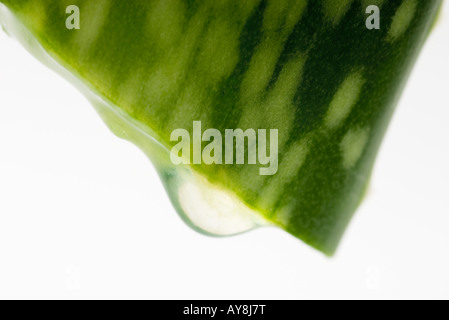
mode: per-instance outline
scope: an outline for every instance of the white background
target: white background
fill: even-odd
[[[449,6],[447,0],[440,22],[424,48],[396,112],[377,161],[368,197],[356,214],[335,257],[330,260],[280,229],[266,228],[235,237],[217,239],[198,234],[185,225],[174,211],[152,165],[136,147],[113,136],[80,93],[65,81],[31,57],[19,44],[0,32],[0,298],[57,298],[242,299],[356,298],[449,298],[449,80]]]

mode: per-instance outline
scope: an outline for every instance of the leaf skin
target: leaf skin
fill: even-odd
[[[262,225],[276,225],[328,255],[334,254],[340,240],[364,193],[381,142],[395,106],[413,65],[431,27],[441,2],[425,0],[375,1],[381,8],[381,30],[365,29],[365,1],[349,0],[307,1],[303,0],[255,1],[228,0],[218,1],[132,1],[104,0],[98,1],[0,0],[0,21],[6,30],[42,61],[63,75],[83,91],[114,133],[137,144],[150,158],[156,167],[180,216],[195,229],[204,233],[221,235],[220,226],[238,218],[242,226],[229,233],[237,233]],[[178,128],[192,129],[192,122],[201,120],[203,128],[216,128],[223,132],[227,128],[279,129],[279,170],[274,176],[259,176],[259,165],[198,165],[174,166],[169,159],[171,131]],[[77,4],[81,13],[81,30],[67,30],[65,8]],[[202,210],[210,211],[210,217],[197,215]],[[203,208],[192,200],[207,202]]]

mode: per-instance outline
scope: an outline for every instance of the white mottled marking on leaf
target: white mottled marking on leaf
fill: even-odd
[[[230,3],[226,0],[206,2],[211,5],[208,17],[214,17],[205,23],[205,29],[197,42],[197,49],[198,54],[195,58],[195,63],[192,67],[192,71],[186,81],[195,83],[195,88],[199,88],[200,93],[193,96],[197,97],[202,96],[194,102],[199,103],[194,110],[192,103],[184,98],[192,94],[184,92],[187,90],[192,90],[190,85],[185,86],[181,95],[181,99],[176,108],[179,112],[174,117],[173,123],[182,124],[183,119],[187,126],[192,120],[193,111],[197,114],[196,119],[206,122],[211,111],[211,97],[210,92],[217,88],[221,81],[229,77],[235,68],[240,58],[240,35],[247,20],[260,0],[252,0],[242,4],[238,2],[234,3]],[[182,71],[188,75],[187,70]]]
[[[241,85],[239,105],[243,108],[243,114],[239,126],[244,128],[264,126],[265,115],[260,112],[267,87],[272,77],[286,41],[301,17],[307,4],[305,0],[298,1],[294,0],[290,1],[274,1],[269,1],[264,14],[263,27],[263,34],[262,41],[252,57],[248,70],[245,75]]]
[[[275,220],[284,227],[288,226],[290,223],[291,219],[293,215],[294,204],[290,204],[283,207],[276,211]]]
[[[308,137],[294,143],[289,147],[288,151],[284,153],[283,157],[276,174],[268,180],[268,184],[262,189],[259,198],[258,203],[260,207],[266,210],[271,211],[284,190],[283,186],[284,186],[291,182],[297,175],[304,163],[310,150]]]
[[[225,20],[217,19],[210,24],[208,28],[205,36],[201,44],[201,50],[198,57],[199,66],[204,72],[204,76],[208,79],[207,84],[212,84],[217,82],[230,75],[239,61],[239,39],[240,31],[236,24]]]
[[[104,26],[107,22],[107,20],[112,4],[110,0],[105,0],[103,1],[86,1],[84,5],[80,9],[80,19],[81,27],[79,31],[74,39],[81,51],[89,50],[92,46],[104,32]]]
[[[258,6],[261,1],[262,0],[249,0],[245,1],[238,1],[235,3],[237,7],[237,11],[232,13],[235,14],[239,15],[239,20],[242,26],[241,26],[243,29],[244,24],[250,16],[254,9]]]
[[[205,127],[209,127],[208,118],[209,113],[203,111],[209,108],[211,103],[209,94],[203,90],[201,86],[195,83],[189,83],[182,92],[176,104],[177,113],[173,114],[170,124],[170,130],[177,128],[183,128],[189,130],[192,125],[192,121],[196,120],[200,120]]]
[[[24,8],[22,9],[25,13],[27,17],[31,22],[34,28],[38,29],[36,30],[41,30],[45,28],[45,24],[47,19],[46,9],[44,3],[40,0],[34,0],[36,1],[31,1],[25,2]],[[65,13],[65,8],[64,11]]]
[[[293,0],[293,2],[287,13],[285,24],[282,31],[282,35],[285,39],[286,40],[287,38],[292,32],[294,28],[304,13],[307,5],[307,1],[305,0]],[[274,1],[277,3],[280,1],[276,0]]]
[[[331,21],[333,25],[338,25],[342,19],[349,9],[353,1],[354,0],[324,0],[323,2],[322,0],[323,8],[324,12],[327,18]]]
[[[327,127],[333,129],[340,125],[347,118],[350,113],[352,109],[359,99],[360,94],[365,80],[362,75],[361,71],[351,73],[347,76],[334,96],[331,102],[328,110],[325,116],[324,122]]]
[[[368,6],[373,5],[377,6],[377,7],[381,8],[385,1],[386,0],[362,0],[362,6],[363,12],[365,15],[365,11]]]
[[[128,73],[127,78],[124,78],[122,82],[118,86],[115,92],[119,93],[118,94],[116,103],[122,107],[128,114],[132,114],[136,111],[138,106],[141,101],[140,100],[145,90],[145,84],[144,80],[146,76],[145,70],[141,69],[133,72]],[[147,115],[154,119],[155,119],[155,115],[148,112]]]
[[[154,70],[148,70],[149,77],[145,84],[147,89],[145,98],[151,105],[154,110],[158,112],[167,112],[167,109],[163,109],[168,98],[173,95],[177,95],[183,84],[187,76],[187,71],[194,58],[194,54],[203,32],[209,15],[211,2],[205,2],[204,5],[200,6],[188,23],[185,31],[184,31],[179,43],[171,48],[158,62]],[[190,117],[186,117],[180,124],[179,120],[186,116],[182,108],[188,97],[193,97],[192,101],[188,102],[189,106],[198,102],[198,95],[193,93],[192,88],[184,88],[189,92],[183,92],[180,100],[180,104],[174,106],[172,113],[176,118],[169,121],[173,122],[168,126],[175,128],[185,123],[191,123]]]
[[[150,8],[147,15],[147,23],[146,28],[149,37],[154,44],[164,53],[164,50],[169,50],[171,46],[177,43],[182,36],[185,20],[185,2],[181,0],[159,0],[150,2]]]
[[[357,129],[350,129],[346,134],[342,140],[340,144],[340,148],[342,153],[342,163],[345,169],[350,169],[356,165],[364,150],[369,138],[369,129],[365,128],[361,129],[359,128]]]
[[[417,7],[417,0],[404,0],[396,12],[394,16],[390,27],[388,31],[387,39],[389,42],[393,42],[400,38],[403,35],[410,25],[415,15]]]
[[[286,104],[291,103],[293,99],[302,77],[304,64],[305,64],[306,58],[303,54],[297,54],[296,57],[287,62],[284,66],[275,84],[273,90],[269,94],[268,100],[271,100],[280,104]]]
[[[295,58],[287,62],[284,66],[272,90],[268,94],[267,100],[263,103],[262,112],[266,117],[272,128],[279,128],[278,147],[279,145],[280,150],[288,138],[293,127],[295,118],[294,116],[294,98],[302,78],[304,65],[306,60],[305,56],[301,54],[297,54]]]
[[[207,28],[207,31],[200,45],[200,52],[198,58],[199,67],[201,68],[203,77],[204,84],[208,86],[213,85],[230,75],[235,68],[240,58],[240,35],[247,20],[260,0],[242,1],[230,4],[227,0],[214,1],[213,18]]]
[[[158,113],[160,109],[167,101],[168,97],[176,91],[181,81],[182,77],[182,72],[176,69],[176,64],[171,67],[169,66],[163,67],[159,66],[159,68],[151,72],[148,78],[147,74],[147,78],[144,84],[145,88],[143,92],[143,96],[145,103],[152,107],[147,110],[152,113]]]
[[[244,79],[241,86],[241,106],[246,107],[255,101],[260,100],[273,74],[274,70],[282,49],[282,44],[274,40],[271,44],[267,41],[260,46],[252,57],[249,68],[245,75]]]
[[[225,1],[221,0],[207,3],[211,6],[209,13],[206,17],[210,16],[215,17],[209,21],[204,23],[204,31],[198,36],[197,45],[198,54],[195,58],[195,64],[191,66],[192,72],[186,79],[195,85],[187,84],[182,90],[181,95],[175,107],[176,111],[171,122],[171,127],[189,125],[193,119],[200,120],[207,123],[211,110],[211,98],[210,91],[231,74],[235,68],[240,58],[240,35],[244,26],[252,11],[259,1],[251,1],[243,5],[237,3],[232,5]],[[184,67],[183,74],[189,75],[189,72]],[[239,8],[243,11],[234,12]]]
[[[302,15],[306,6],[307,1],[303,0],[296,0],[284,1],[272,0],[269,1],[264,15],[263,24],[263,28],[265,33],[276,32],[280,37],[284,38],[290,34]]]
[[[172,47],[158,63],[155,70],[147,70],[149,77],[146,84],[146,97],[155,109],[162,106],[167,98],[171,94],[176,94],[182,82],[186,76],[186,70],[193,58],[193,54],[202,31],[206,22],[205,16],[206,10],[200,10],[193,18],[188,25],[187,29],[184,33],[179,45]]]
[[[268,1],[267,6],[264,13],[263,26],[264,31],[274,30],[278,30],[281,26],[285,18],[285,14],[287,11],[291,1],[287,0],[285,1]]]

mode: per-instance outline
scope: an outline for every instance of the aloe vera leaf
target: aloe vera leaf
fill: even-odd
[[[149,157],[157,169],[173,203],[182,218],[196,230],[213,235],[235,234],[264,225],[278,226],[328,255],[333,255],[351,217],[362,199],[378,149],[401,91],[429,31],[441,1],[416,0],[374,1],[381,9],[381,29],[368,31],[365,27],[367,1],[343,0],[221,1],[132,1],[104,0],[100,1],[0,0],[0,21],[7,32],[21,41],[26,48],[42,61],[65,76],[85,94],[114,133],[137,144]],[[174,165],[170,159],[170,151],[176,142],[169,141],[172,130],[183,128],[192,132],[194,121],[201,121],[202,128],[215,128],[223,132],[228,128],[279,129],[279,167],[275,175],[261,175],[257,165],[208,165],[204,164]],[[67,29],[65,23],[68,16],[66,10],[69,5],[79,6],[81,17],[80,29]]]

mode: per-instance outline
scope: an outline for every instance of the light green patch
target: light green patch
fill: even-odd
[[[240,58],[240,34],[245,24],[257,2],[252,2],[243,7],[244,12],[234,13],[235,7],[229,8],[227,1],[222,0],[213,2],[209,2],[211,14],[217,16],[208,25],[206,21],[199,24],[191,24],[189,37],[193,38],[180,47],[186,53],[176,52],[176,59],[167,59],[165,67],[170,69],[172,65],[176,65],[178,60],[180,65],[173,68],[173,72],[178,72],[176,78],[186,76],[189,63],[194,70],[195,76],[187,79],[191,84],[186,85],[182,90],[181,96],[175,108],[174,117],[171,124],[172,127],[184,127],[184,123],[188,125],[191,119],[207,121],[212,97],[201,93],[214,90],[222,80],[228,77],[234,70]],[[194,57],[195,50],[193,46],[196,42],[199,49],[198,55]],[[208,11],[207,6],[203,6],[199,11]],[[191,64],[194,58],[196,63]]]
[[[322,3],[324,12],[327,18],[327,19],[331,21],[333,25],[337,25],[339,24],[341,20],[349,9],[353,1],[354,0],[323,0]]]
[[[218,17],[207,24],[205,21],[199,24],[192,24],[190,36],[193,41],[186,42],[181,48],[186,53],[176,52],[175,59],[166,60],[166,67],[170,69],[170,65],[177,64],[177,57],[181,65],[172,70],[182,70],[178,75],[182,77],[188,74],[187,69],[189,64],[195,59],[195,64],[190,66],[195,70],[195,77],[186,79],[192,84],[187,84],[183,89],[179,100],[175,107],[174,115],[170,126],[174,128],[188,126],[192,120],[198,120],[207,121],[210,113],[211,96],[202,93],[210,91],[233,72],[240,58],[239,44],[239,37],[245,23],[254,7],[245,5],[245,13],[233,14],[232,10],[226,12],[227,5],[226,1],[213,2],[212,12]],[[198,55],[194,57],[194,42],[200,48]]]
[[[283,156],[277,173],[269,180],[267,185],[261,190],[258,202],[258,204],[261,208],[270,212],[272,211],[274,206],[282,194],[285,186],[295,179],[306,159],[310,149],[308,137],[303,139],[291,145],[288,150]]]
[[[393,42],[400,38],[406,31],[410,25],[415,15],[417,7],[417,0],[404,0],[396,12],[394,16],[389,30],[388,31],[387,39],[389,42]]]
[[[285,64],[273,89],[269,94],[269,98],[268,99],[284,105],[290,103],[293,99],[302,78],[304,63],[305,65],[306,57],[301,54],[297,54],[297,56],[289,61]]]
[[[353,168],[357,163],[363,153],[364,150],[369,138],[369,129],[365,128],[361,129],[360,128],[356,129],[350,129],[346,134],[342,140],[340,144],[340,148],[342,153],[342,163],[344,168],[349,170]]]
[[[285,39],[284,38],[284,42],[288,36],[289,36],[300,19],[303,15],[305,11],[305,9],[307,5],[307,1],[305,0],[294,0],[292,5],[287,13],[285,24],[282,31],[282,35]],[[277,3],[280,1],[274,1]]]
[[[143,92],[144,102],[149,105],[148,112],[149,114],[158,113],[162,107],[167,101],[171,94],[176,93],[179,87],[183,77],[182,70],[177,69],[176,64],[169,66],[161,67],[153,71],[151,71],[144,84],[145,88]]]
[[[269,1],[264,15],[263,26],[264,31],[266,34],[273,33],[281,33],[277,36],[284,37],[290,34],[302,15],[307,4],[307,1],[303,0],[295,0],[285,1],[272,0]]]
[[[158,70],[153,77],[153,74],[149,81],[149,85],[156,85],[164,87],[171,94],[175,94],[180,90],[188,73],[187,70],[193,67],[191,65],[194,58],[195,49],[199,46],[201,36],[206,26],[206,19],[210,10],[209,6],[205,5],[198,9],[194,16],[189,22],[186,32],[184,33],[180,44],[174,47],[171,51],[166,54],[165,59],[158,63]],[[194,110],[198,111],[201,106],[200,104],[204,90],[197,89],[198,83],[195,87],[195,81],[191,81],[191,84],[185,87],[178,102],[175,107],[171,112],[174,116],[170,121],[168,127],[175,128],[183,128],[183,124],[191,124],[192,115],[187,112]],[[162,99],[166,99],[167,95],[165,94],[154,93],[153,96]],[[165,79],[169,79],[168,84],[164,84]],[[185,105],[188,109],[183,109]]]
[[[307,2],[306,0],[276,1],[268,1],[268,5],[264,13],[263,28],[264,33],[262,42],[258,47],[251,60],[249,66],[241,85],[240,98],[239,105],[244,109],[239,126],[244,128],[264,126],[264,120],[267,115],[261,114],[261,110],[265,91],[272,77],[286,41],[304,12]]]
[[[145,75],[141,70],[136,72],[131,72],[128,74],[128,78],[121,82],[116,91],[119,94],[115,102],[119,105],[129,114],[133,114],[135,110],[144,89],[144,83],[143,78]]]
[[[208,94],[204,92],[203,87],[197,84],[192,82],[185,87],[175,107],[176,112],[173,115],[170,125],[171,125],[170,129],[182,128],[188,130],[190,130],[192,126],[192,121],[197,120],[202,122],[203,128],[208,128],[207,117],[210,113],[211,102],[211,98]]]
[[[238,180],[242,182],[242,189],[245,193],[252,194],[257,193],[263,186],[266,176],[260,175],[259,166],[240,166],[240,170],[230,171],[230,179],[234,180]]]
[[[237,1],[236,4],[237,8],[236,12],[231,13],[239,16],[239,20],[243,28],[243,23],[247,20],[253,11],[259,4],[262,0],[249,0],[245,1]]]
[[[185,22],[185,16],[186,6],[184,1],[180,0],[159,0],[150,2],[150,8],[147,17],[147,22],[146,29],[151,40],[159,49],[161,54],[163,53],[178,42],[182,35]]]
[[[330,106],[326,114],[324,119],[325,125],[329,128],[334,129],[343,123],[350,113],[352,109],[359,99],[360,94],[365,80],[362,75],[362,71],[354,72],[349,74],[343,82],[331,101]]]
[[[264,11],[263,28],[264,32],[276,31],[280,29],[285,19],[286,14],[291,4],[291,0],[281,1],[272,0],[268,2],[265,12]]]
[[[233,6],[229,7],[229,0],[218,0],[213,2],[214,6],[213,11],[216,18],[211,21],[210,25],[208,25],[206,34],[201,44],[201,48],[198,59],[199,65],[205,82],[209,85],[214,85],[231,74],[239,60],[240,50],[240,45],[239,38],[245,23],[260,0],[242,1],[235,3],[235,7]]]
[[[365,13],[367,7],[371,5],[375,5],[380,8],[381,8],[385,1],[386,0],[362,0],[362,5],[363,13]]]
[[[276,213],[274,220],[275,221],[281,225],[281,226],[286,227],[290,224],[291,219],[293,216],[294,204],[289,204],[279,209]]]
[[[26,1],[23,9],[24,13],[28,18],[29,16],[29,23],[37,30],[42,30],[45,28],[45,24],[47,19],[46,9],[44,3],[40,0],[36,0],[32,1]]]
[[[187,74],[186,70],[189,68],[194,57],[194,53],[199,41],[201,35],[205,27],[208,8],[204,6],[198,10],[198,11],[188,24],[186,30],[180,40],[180,44],[170,48],[158,62],[155,69],[147,70],[148,78],[146,81],[145,100],[152,105],[148,111],[152,114],[161,112],[168,98],[172,95],[176,95],[181,89],[181,85],[183,84]],[[175,109],[172,113],[176,113]]]
[[[104,26],[107,22],[107,20],[111,7],[112,2],[108,0],[102,1],[85,1],[85,4],[80,9],[80,30],[77,30],[75,37],[73,37],[74,47],[80,50],[79,55],[88,55],[88,51],[103,33],[104,31]]]
[[[215,83],[230,75],[239,61],[239,39],[240,31],[237,26],[224,20],[222,22],[220,19],[211,23],[207,30],[206,35],[201,45],[201,51],[198,58],[199,66],[204,72],[203,75],[208,79],[208,84]]]
[[[306,59],[303,54],[298,54],[296,57],[285,64],[273,88],[268,94],[267,98],[263,105],[261,114],[265,116],[265,121],[266,125],[279,130],[278,145],[280,150],[289,137],[294,124],[295,119],[292,115],[294,114],[294,98],[301,81],[303,73],[303,69]]]
[[[254,101],[260,100],[267,87],[269,82],[272,77],[279,57],[282,50],[282,44],[271,40],[267,41],[264,41],[252,57],[249,68],[241,85],[241,105],[244,107]]]

